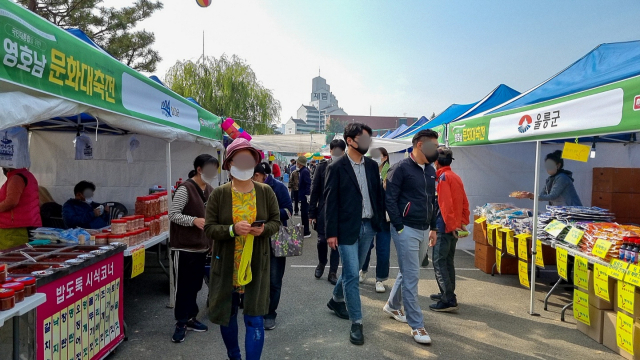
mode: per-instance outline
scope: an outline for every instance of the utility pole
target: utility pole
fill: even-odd
[[[205,33],[203,29],[203,39],[202,50],[203,66],[205,63],[205,39],[204,37]]]

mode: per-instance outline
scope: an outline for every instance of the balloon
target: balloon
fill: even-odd
[[[196,0],[196,1],[200,7],[207,7],[211,5],[212,1],[213,0]]]

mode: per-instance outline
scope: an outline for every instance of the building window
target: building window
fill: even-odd
[[[328,97],[326,93],[323,93],[322,96],[322,100],[327,100]]]

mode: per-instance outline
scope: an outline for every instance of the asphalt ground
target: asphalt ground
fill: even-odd
[[[386,281],[387,292],[383,294],[375,293],[374,269],[370,270],[370,277],[360,287],[364,317],[365,345],[353,346],[349,341],[350,321],[337,318],[326,306],[333,288],[324,275],[322,279],[316,280],[313,275],[317,260],[315,232],[311,238],[305,240],[303,256],[288,259],[276,329],[266,332],[262,360],[299,359],[303,360],[322,359],[396,360],[417,359],[619,359],[622,358],[578,331],[571,310],[567,311],[566,322],[560,322],[560,308],[571,300],[571,292],[561,291],[551,297],[549,311],[543,311],[542,302],[546,293],[550,288],[548,280],[538,281],[535,306],[540,315],[536,317],[528,315],[530,291],[520,286],[517,275],[490,276],[474,268],[473,251],[459,249],[456,253],[457,294],[460,308],[457,313],[434,313],[429,310],[429,295],[438,291],[433,268],[422,269],[419,292],[426,328],[433,340],[432,346],[416,344],[410,334],[411,328],[388,317],[382,310],[398,270],[395,249],[392,245],[390,280]],[[206,284],[199,295],[200,319],[210,327],[207,333],[188,332],[185,343],[175,344],[170,341],[174,327],[173,309],[167,308],[169,293],[168,279],[154,261],[155,254],[148,252],[145,273],[127,282],[124,289],[124,313],[128,328],[128,341],[123,342],[109,358],[113,360],[204,359],[226,359],[226,351],[217,326],[208,321],[204,309],[207,293]],[[241,349],[244,342],[244,325],[239,317]],[[372,256],[371,266],[376,264],[374,250]]]

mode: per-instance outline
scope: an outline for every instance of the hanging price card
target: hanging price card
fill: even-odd
[[[568,281],[568,275],[567,266],[568,258],[568,254],[567,250],[557,246],[556,250],[557,264],[558,273],[560,277]]]
[[[635,286],[622,281],[618,281],[617,297],[618,307],[623,310],[633,315],[634,313],[634,303],[635,297],[634,299]]]
[[[513,256],[516,256],[515,251],[515,246],[514,235],[513,231],[509,230],[506,234],[506,241],[507,253]]]
[[[145,265],[145,249],[144,245],[140,245],[139,247],[135,248],[132,252],[132,270],[131,279],[143,273]]]
[[[485,217],[481,217],[477,219],[474,222],[478,224],[482,224],[481,223],[486,221],[486,218]]]
[[[518,239],[518,257],[526,262],[528,262],[528,244],[527,240],[531,236],[527,234],[520,234],[515,237]]]
[[[574,318],[579,321],[587,325],[587,326],[591,326],[590,325],[589,306],[586,307],[582,305],[578,305],[574,303],[573,308]]]
[[[577,246],[579,242],[580,242],[584,235],[584,232],[574,227],[573,226],[565,238],[565,241],[573,245]]]
[[[496,266],[497,272],[501,274],[501,250],[496,249]]]
[[[574,271],[574,284],[579,287],[583,289],[589,290],[588,273],[588,260],[585,258],[579,256],[575,256]]]
[[[496,231],[496,229],[500,226],[498,225],[489,225],[487,226],[488,242],[490,246],[494,246],[494,239]]]
[[[624,281],[635,286],[640,286],[640,266],[634,264],[630,264],[627,270],[627,272],[625,276]]]
[[[610,298],[608,282],[609,275],[608,274],[608,267],[596,263],[594,266],[594,291],[597,296],[609,302],[610,302]]]
[[[545,227],[544,231],[545,231],[555,237],[557,237],[566,227],[566,225],[559,221],[555,220],[552,221],[552,222]]]
[[[574,308],[576,304],[577,305],[583,306],[588,308],[589,304],[589,297],[588,293],[582,291],[575,288],[574,293]]]
[[[536,260],[535,262],[536,266],[543,268],[545,267],[543,258],[542,245],[541,241],[537,239],[536,244]]]
[[[612,244],[611,242],[603,239],[597,239],[594,245],[592,250],[592,254],[599,257],[604,259],[609,251],[610,247],[611,249]]]
[[[583,162],[587,162],[591,151],[591,147],[587,145],[582,145],[577,143],[565,142],[564,148],[562,154],[562,158],[565,159]]]
[[[608,272],[609,276],[621,281],[623,280],[628,268],[629,264],[618,259],[613,259],[610,264]]]
[[[617,345],[624,350],[633,356],[634,354],[633,332],[634,322],[633,318],[621,312],[617,312],[617,316],[616,331]]]
[[[497,249],[502,250],[503,244],[503,240],[505,236],[505,234],[502,228],[498,228],[496,231],[496,240],[495,245]]]
[[[520,284],[527,288],[530,288],[528,273],[528,265],[526,261],[520,261],[522,260],[518,261],[518,269]]]

